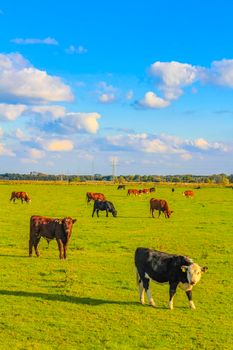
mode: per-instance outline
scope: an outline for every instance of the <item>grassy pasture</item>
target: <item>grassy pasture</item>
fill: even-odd
[[[225,188],[205,188],[195,191],[195,199],[184,198],[182,194],[183,188],[177,188],[173,194],[169,186],[157,187],[156,193],[135,198],[126,197],[126,191],[117,191],[116,185],[79,185],[19,184],[0,184],[0,315],[0,349],[146,349],[233,349],[232,315],[233,311],[232,294],[233,236],[232,210],[233,206],[233,190]],[[137,246],[151,247],[173,253],[188,255],[201,265],[207,265],[209,270],[194,289],[193,296],[197,309],[193,311],[188,308],[185,292],[178,290],[174,300],[174,311],[167,309],[168,293],[168,286],[150,285],[157,308],[142,306],[138,303],[138,292],[135,282],[135,272],[133,260],[134,252]],[[56,242],[51,242],[48,248],[46,240],[41,240],[39,247],[41,258],[28,258],[29,217],[34,214],[59,217],[70,216],[77,219],[68,249],[68,257],[66,261],[59,261]],[[93,204],[87,205],[85,201],[85,191],[93,191],[105,193],[108,199],[113,201],[118,212],[118,218],[106,218],[104,213],[100,213],[100,218],[91,218]],[[158,219],[151,219],[149,211],[149,201],[151,197],[166,199],[174,213],[171,218],[166,220],[163,215]],[[24,190],[30,194],[33,202],[29,205],[8,203],[12,190]]]

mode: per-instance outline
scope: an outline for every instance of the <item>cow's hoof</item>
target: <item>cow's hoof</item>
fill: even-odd
[[[195,305],[193,301],[190,301],[190,309],[195,310],[196,309]]]
[[[140,300],[140,304],[145,305],[145,301],[144,300]]]
[[[152,299],[149,304],[151,305],[149,306],[156,307],[155,303]]]

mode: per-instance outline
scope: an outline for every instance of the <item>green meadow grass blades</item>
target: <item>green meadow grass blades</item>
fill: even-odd
[[[184,188],[178,186],[173,194],[170,187],[159,186],[154,193],[134,198],[126,196],[127,191],[118,191],[116,185],[83,185],[17,184],[0,185],[0,322],[0,349],[134,349],[231,349],[233,341],[231,321],[233,309],[232,304],[233,227],[232,223],[233,191],[222,187],[206,188],[196,191],[194,199],[186,198],[182,195]],[[208,266],[209,270],[193,290],[193,297],[196,307],[195,311],[190,310],[185,293],[179,288],[174,298],[174,311],[168,310],[168,285],[162,286],[151,283],[151,289],[157,308],[140,305],[138,292],[135,279],[134,252],[138,246],[149,247],[168,252],[186,255],[202,266]],[[41,257],[28,258],[29,221],[31,215],[41,215],[59,217],[70,216],[77,219],[69,242],[66,261],[60,261],[56,241],[51,241],[49,245],[42,238],[39,246]],[[109,201],[113,202],[118,214],[117,218],[105,216],[105,212],[100,212],[100,217],[92,217],[93,203],[87,205],[85,195],[87,191],[103,192]],[[170,209],[174,211],[170,219],[165,219],[163,213],[159,218],[152,218],[149,209],[149,201],[152,197],[167,200]],[[26,191],[32,200],[30,204],[18,202],[8,203],[12,191]]]

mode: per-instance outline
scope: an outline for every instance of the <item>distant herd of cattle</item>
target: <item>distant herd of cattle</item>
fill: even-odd
[[[173,298],[179,285],[185,291],[189,301],[190,308],[195,309],[194,303],[192,299],[192,287],[200,280],[202,273],[207,271],[208,267],[201,267],[186,256],[180,256],[166,253],[146,248],[137,248],[135,252],[135,262],[137,282],[139,289],[140,302],[144,305],[144,290],[146,292],[150,306],[155,306],[149,287],[149,283],[150,279],[159,283],[169,283],[169,300],[168,305],[170,309],[173,309]],[[60,259],[66,259],[67,246],[72,232],[72,228],[76,220],[70,217],[66,217],[61,219],[55,218],[50,218],[42,216],[31,216],[30,221],[29,256],[32,257],[33,247],[38,258],[40,256],[38,247],[41,237],[45,238],[49,244],[50,240],[56,239],[58,246]],[[105,195],[101,193],[86,192],[87,203],[94,201],[92,216],[93,218],[95,211],[99,218],[99,211],[106,211],[106,217],[110,211],[115,218],[117,216],[117,212],[112,202],[107,201]],[[163,212],[166,219],[174,212],[169,209],[167,200],[150,198],[150,213],[154,219],[154,209],[159,212],[158,216]],[[24,202],[28,203],[32,202],[29,196],[26,192],[12,192],[10,200],[15,203],[16,199],[20,199],[22,204]],[[140,190],[132,189],[128,189],[127,196],[131,195],[138,196],[142,194],[148,194],[156,191],[154,187],[153,188]],[[191,190],[185,190],[182,195],[193,198],[195,193]],[[125,185],[119,185],[117,189],[125,189]],[[174,187],[171,191],[174,192]]]

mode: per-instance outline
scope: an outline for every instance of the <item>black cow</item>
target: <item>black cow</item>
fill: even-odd
[[[150,279],[159,283],[164,283],[168,282],[170,287],[169,294],[170,292],[169,308],[173,310],[173,298],[176,292],[177,286],[180,286],[186,293],[189,300],[190,308],[195,309],[194,303],[192,300],[192,288],[200,279],[203,272],[207,271],[208,267],[201,267],[186,256],[180,256],[172,254],[169,254],[147,248],[137,248],[135,252],[135,261],[137,282],[139,286],[140,298],[140,302],[144,305],[144,290],[146,290],[149,303],[151,306],[155,306],[155,304],[149,289],[149,283]]]
[[[176,191],[174,190],[176,189],[172,188],[172,192]]]
[[[155,187],[153,187],[149,189],[150,193],[155,192]]]
[[[104,201],[96,200],[94,203],[92,217],[94,216],[95,210],[99,218],[99,210],[103,211],[104,209],[106,212],[106,217],[108,217],[108,212],[112,213],[112,214],[115,218],[117,215],[117,211],[116,211],[114,206],[112,202],[106,201]]]
[[[124,185],[118,185],[117,189],[119,190],[120,189],[124,189],[124,191],[126,186]]]

